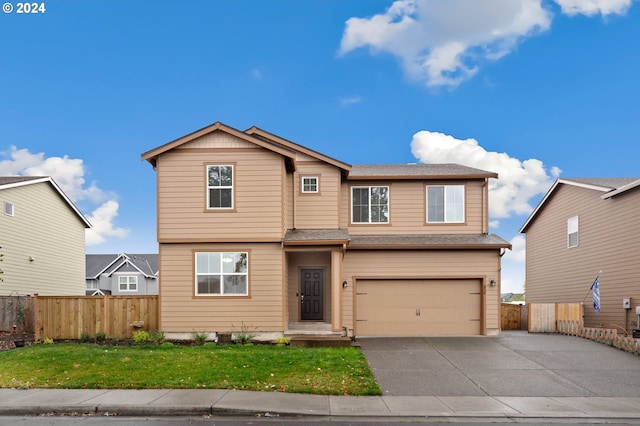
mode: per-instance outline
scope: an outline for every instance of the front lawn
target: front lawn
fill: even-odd
[[[176,346],[106,346],[87,344],[65,344],[45,345],[39,344],[0,353],[0,387],[13,388],[156,389],[229,389],[339,395],[377,395],[381,393],[361,351],[356,348],[304,348],[285,346],[255,345],[201,346],[190,347]]]

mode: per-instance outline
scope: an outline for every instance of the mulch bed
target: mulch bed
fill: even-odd
[[[34,341],[34,336],[29,334],[24,335],[20,333],[21,334],[15,334],[10,332],[6,332],[0,331],[0,351],[4,351],[16,348],[15,347],[14,340],[19,339],[24,339],[25,342],[24,345],[31,345]]]

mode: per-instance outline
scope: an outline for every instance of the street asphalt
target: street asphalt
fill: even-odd
[[[469,419],[495,419],[509,422],[530,421],[604,419],[630,423],[640,423],[640,359],[636,356],[605,345],[576,337],[522,332],[505,332],[499,337],[366,338],[358,341],[383,392],[383,396],[335,396],[225,390],[106,390],[0,389],[0,416],[39,414],[110,414],[124,416],[258,415],[267,417],[302,416],[321,416],[334,418],[439,419],[450,421]]]

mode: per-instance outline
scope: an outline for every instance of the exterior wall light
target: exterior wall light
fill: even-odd
[[[491,279],[489,284],[493,287],[496,286],[497,282],[495,281],[497,280]]]
[[[346,280],[342,282],[342,287],[345,288],[348,286],[348,282]]]

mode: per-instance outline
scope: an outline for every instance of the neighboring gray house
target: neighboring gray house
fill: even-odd
[[[0,253],[2,257],[0,268],[3,272],[0,283],[0,295],[19,294],[37,294],[45,296],[71,296],[84,294],[85,230],[91,226],[88,221],[51,177],[0,176]]]
[[[585,326],[604,326],[625,329],[628,333],[638,326],[636,310],[640,305],[640,178],[563,178],[556,181],[519,231],[526,234],[526,303],[579,303],[584,301]],[[596,315],[590,290],[596,276],[599,272],[599,284],[601,313]]]
[[[120,254],[86,254],[86,295],[95,295],[110,294],[117,295],[158,295],[158,254],[130,254],[122,253]]]

